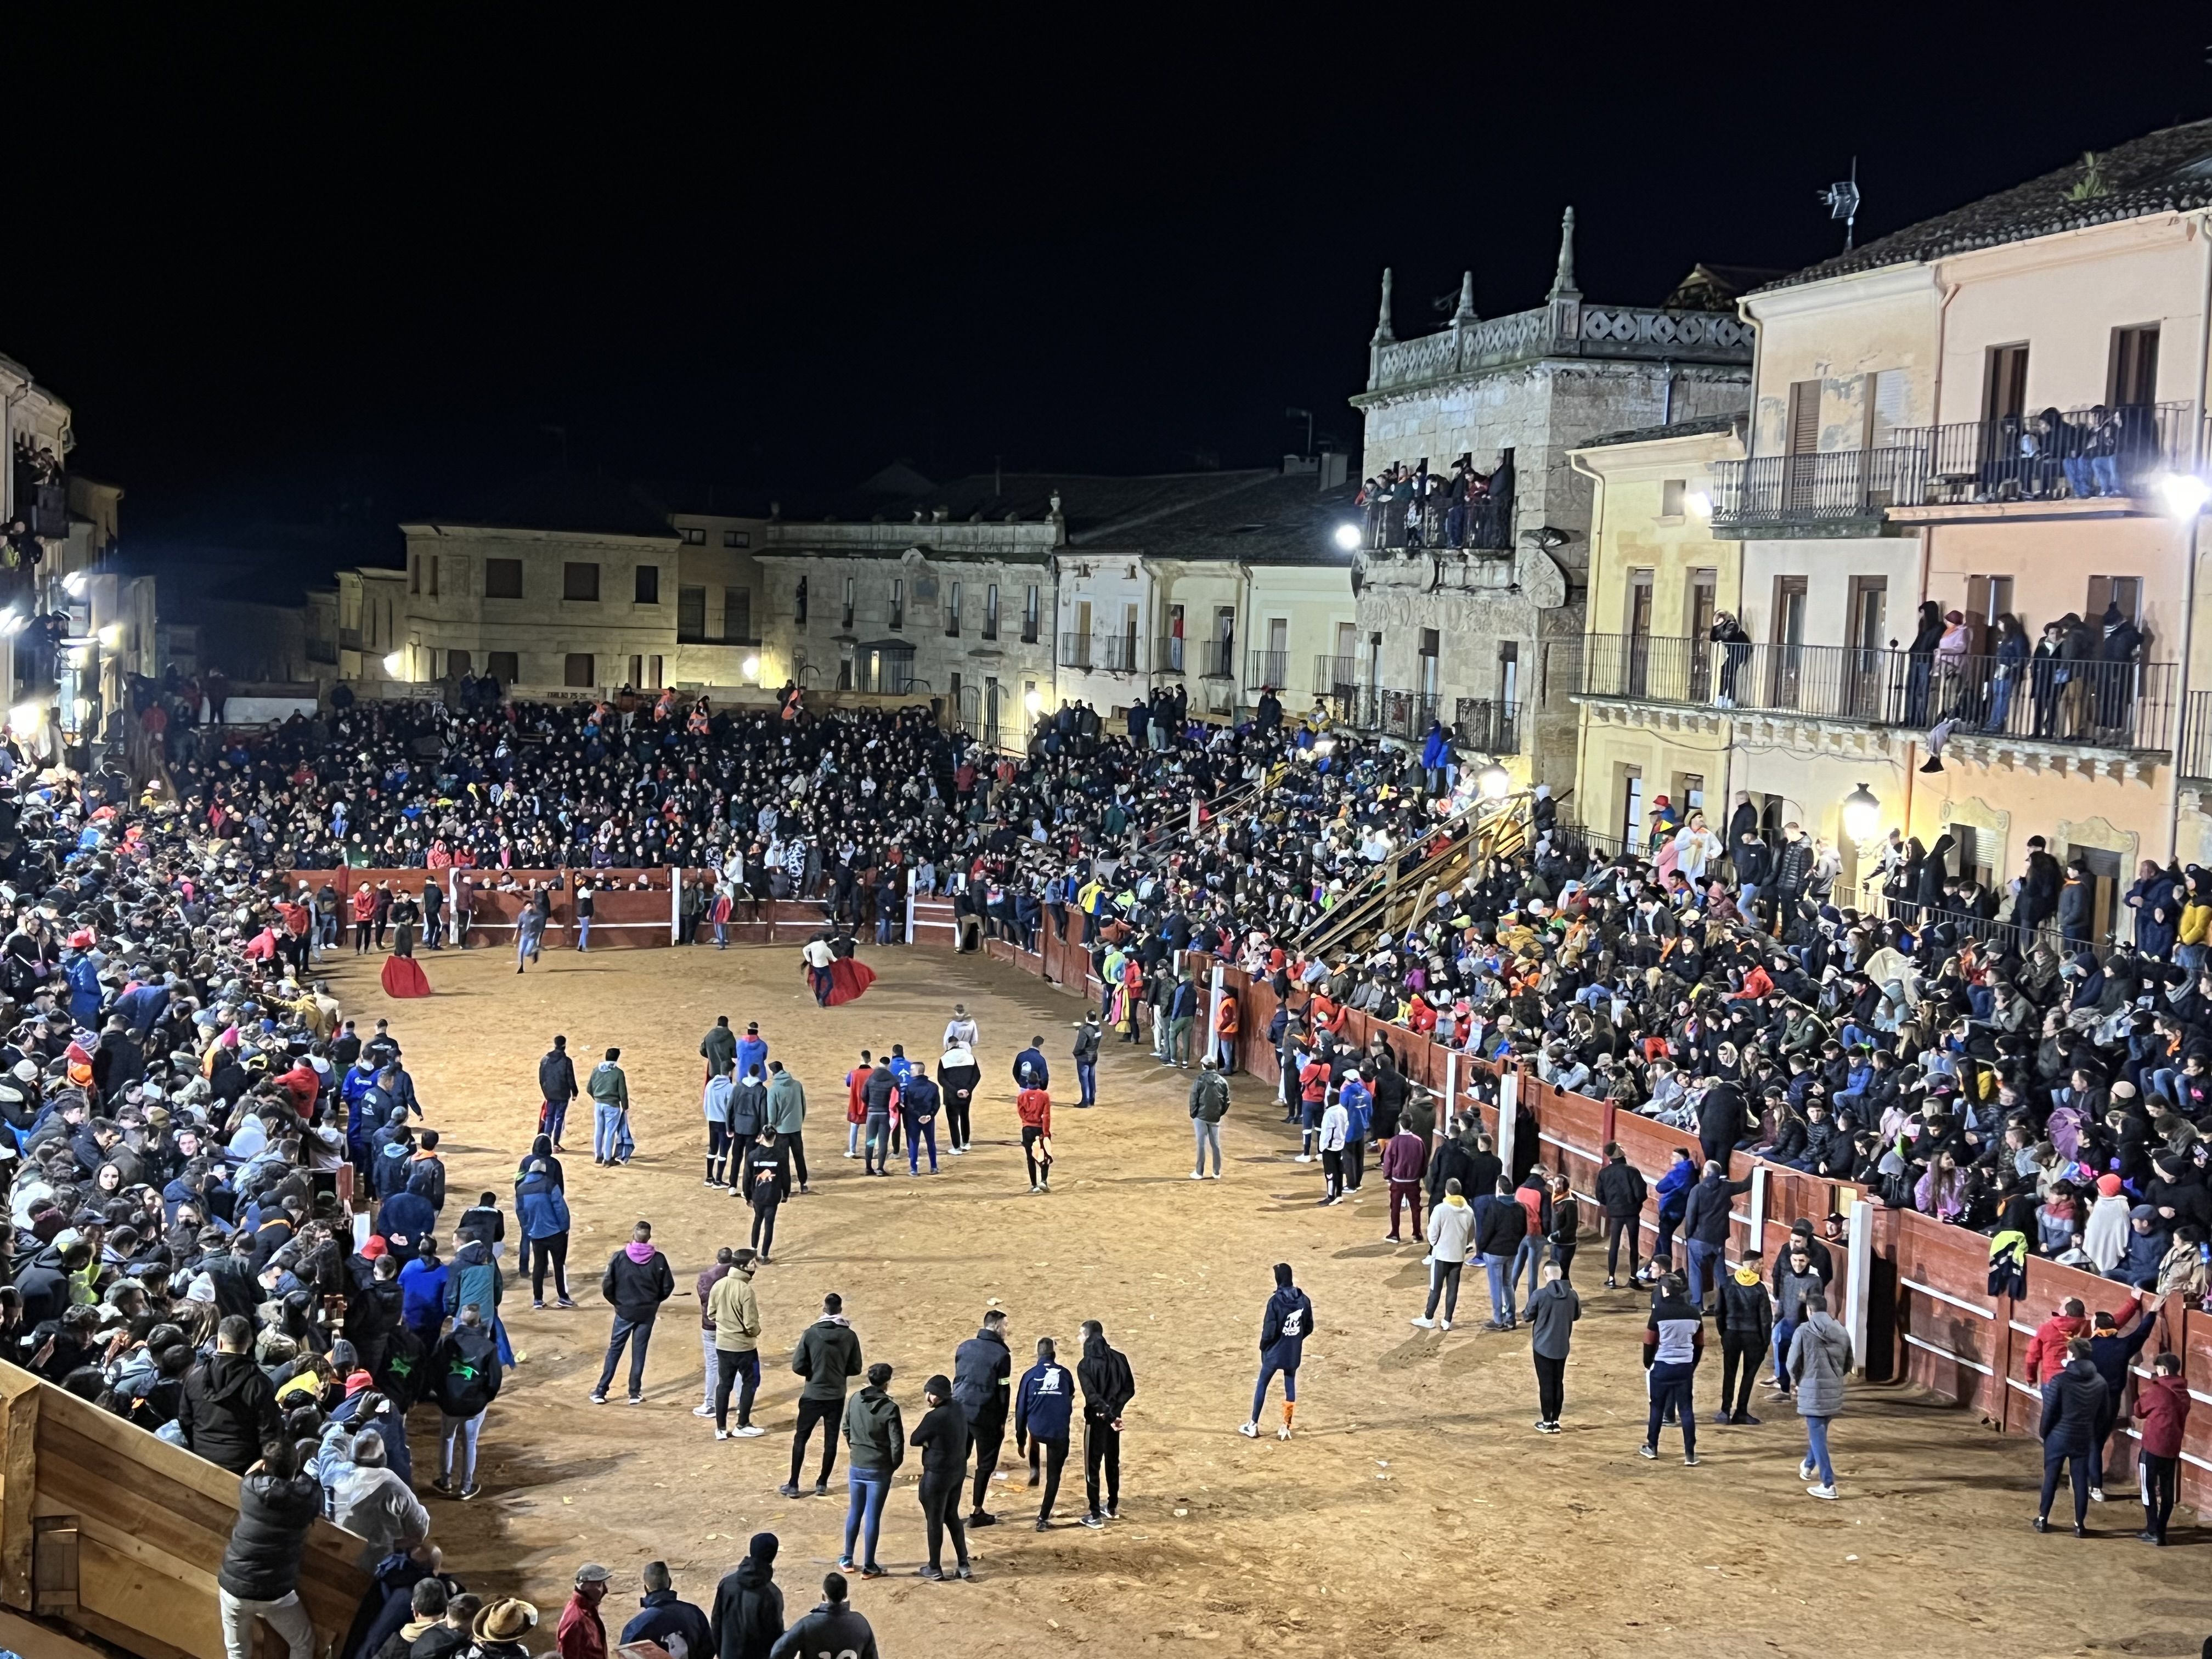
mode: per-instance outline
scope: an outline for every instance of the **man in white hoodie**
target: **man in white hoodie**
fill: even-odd
[[[1431,1246],[1431,1283],[1424,1316],[1410,1322],[1419,1329],[1438,1328],[1437,1316],[1440,1297],[1444,1310],[1440,1328],[1448,1332],[1452,1327],[1462,1269],[1468,1258],[1474,1226],[1473,1212],[1463,1196],[1459,1179],[1447,1179],[1443,1200],[1431,1208],[1426,1235]]]
[[[352,1467],[339,1479],[334,1489],[332,1521],[338,1526],[368,1540],[358,1564],[367,1569],[403,1546],[426,1539],[431,1517],[401,1476],[386,1466],[386,1449],[382,1437],[373,1430],[363,1430],[355,1437],[351,1448]]]
[[[942,1049],[950,1049],[957,1046],[974,1051],[978,1045],[980,1034],[977,1024],[966,1009],[964,1003],[956,1003],[951,1018],[945,1029],[941,1046]]]
[[[2092,1206],[2085,1227],[2081,1247],[2100,1275],[2109,1274],[2127,1250],[2132,1201],[2123,1189],[2120,1176],[2108,1173],[2097,1180],[2098,1196]]]

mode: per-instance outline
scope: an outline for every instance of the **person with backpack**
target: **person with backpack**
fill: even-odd
[[[453,1496],[457,1444],[463,1449],[458,1497],[465,1502],[478,1496],[477,1479],[479,1439],[484,1415],[499,1391],[503,1376],[495,1340],[485,1326],[478,1304],[468,1302],[459,1309],[452,1328],[433,1348],[428,1364],[431,1392],[441,1413],[440,1472],[433,1485],[442,1495]]]
[[[1230,1106],[1229,1087],[1212,1055],[1207,1055],[1188,1091],[1188,1103],[1196,1145],[1196,1163],[1190,1177],[1193,1181],[1205,1179],[1207,1152],[1211,1149],[1213,1167],[1211,1180],[1221,1179],[1223,1158],[1219,1126]]]

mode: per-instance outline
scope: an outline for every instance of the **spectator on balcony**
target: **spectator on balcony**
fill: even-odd
[[[2085,427],[2069,429],[2075,434],[2063,457],[2063,469],[2070,494],[2076,498],[2117,495],[2122,493],[2118,472],[2122,436],[2121,424],[2115,414],[2102,404],[2093,405]]]
[[[2111,602],[2100,619],[2101,635],[2098,645],[2097,704],[2096,722],[2100,738],[2131,746],[2131,714],[2135,695],[2134,665],[2141,652],[2143,639],[2138,627]]]
[[[1917,630],[1907,649],[1906,725],[1916,726],[1929,725],[1930,687],[1934,675],[1936,656],[1947,627],[1940,604],[1931,599],[1921,604]]]
[[[2024,631],[2015,615],[2007,611],[1997,617],[1990,642],[1989,685],[1990,708],[1983,729],[1993,732],[2005,730],[2016,687],[2027,667],[2029,649]]]
[[[1749,659],[1753,647],[1751,637],[1733,612],[1717,612],[1710,632],[1711,640],[1722,647],[1718,691],[1714,706],[1729,709],[1736,707],[1739,676],[1745,663]]]
[[[1937,640],[1934,659],[1935,689],[1929,706],[1936,718],[1972,718],[1966,670],[1972,647],[1972,631],[1963,612],[1954,609],[1943,614],[1944,627]]]

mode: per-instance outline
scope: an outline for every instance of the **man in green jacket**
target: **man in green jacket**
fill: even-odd
[[[814,1495],[828,1496],[828,1480],[835,1467],[837,1435],[846,1407],[846,1389],[848,1379],[862,1373],[861,1345],[842,1310],[842,1297],[831,1292],[823,1298],[823,1315],[802,1334],[792,1360],[792,1371],[805,1379],[798,1404],[798,1416],[792,1450],[789,1480],[777,1489],[786,1498],[800,1498],[799,1476],[810,1437],[817,1423],[822,1426],[824,1444]]]
[[[866,1385],[847,1405],[842,1426],[851,1456],[848,1469],[848,1507],[839,1569],[848,1572],[855,1567],[854,1544],[857,1536],[863,1543],[860,1570],[864,1577],[883,1577],[884,1571],[876,1560],[882,1510],[894,1474],[903,1458],[906,1438],[900,1409],[886,1393],[894,1369],[880,1361],[868,1368]]]
[[[734,1068],[738,1039],[731,1030],[728,1015],[720,1015],[702,1039],[699,1051],[706,1063],[708,1079],[731,1074]]]
[[[766,1095],[768,1126],[776,1133],[778,1146],[788,1153],[788,1162],[783,1182],[784,1196],[789,1196],[790,1173],[795,1170],[800,1194],[811,1192],[803,1146],[803,1126],[806,1111],[803,1086],[796,1077],[787,1073],[781,1061],[770,1060]]]
[[[586,1085],[586,1093],[594,1100],[594,1166],[608,1167],[627,1163],[635,1151],[627,1121],[629,1101],[626,1076],[618,1065],[619,1048],[609,1048],[602,1062],[593,1071]]]

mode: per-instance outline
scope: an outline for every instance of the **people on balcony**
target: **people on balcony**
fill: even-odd
[[[1717,707],[1731,708],[1736,706],[1741,671],[1752,654],[1753,641],[1734,612],[1717,611],[1710,632],[1710,639],[1722,648],[1718,691],[1714,701]]]

